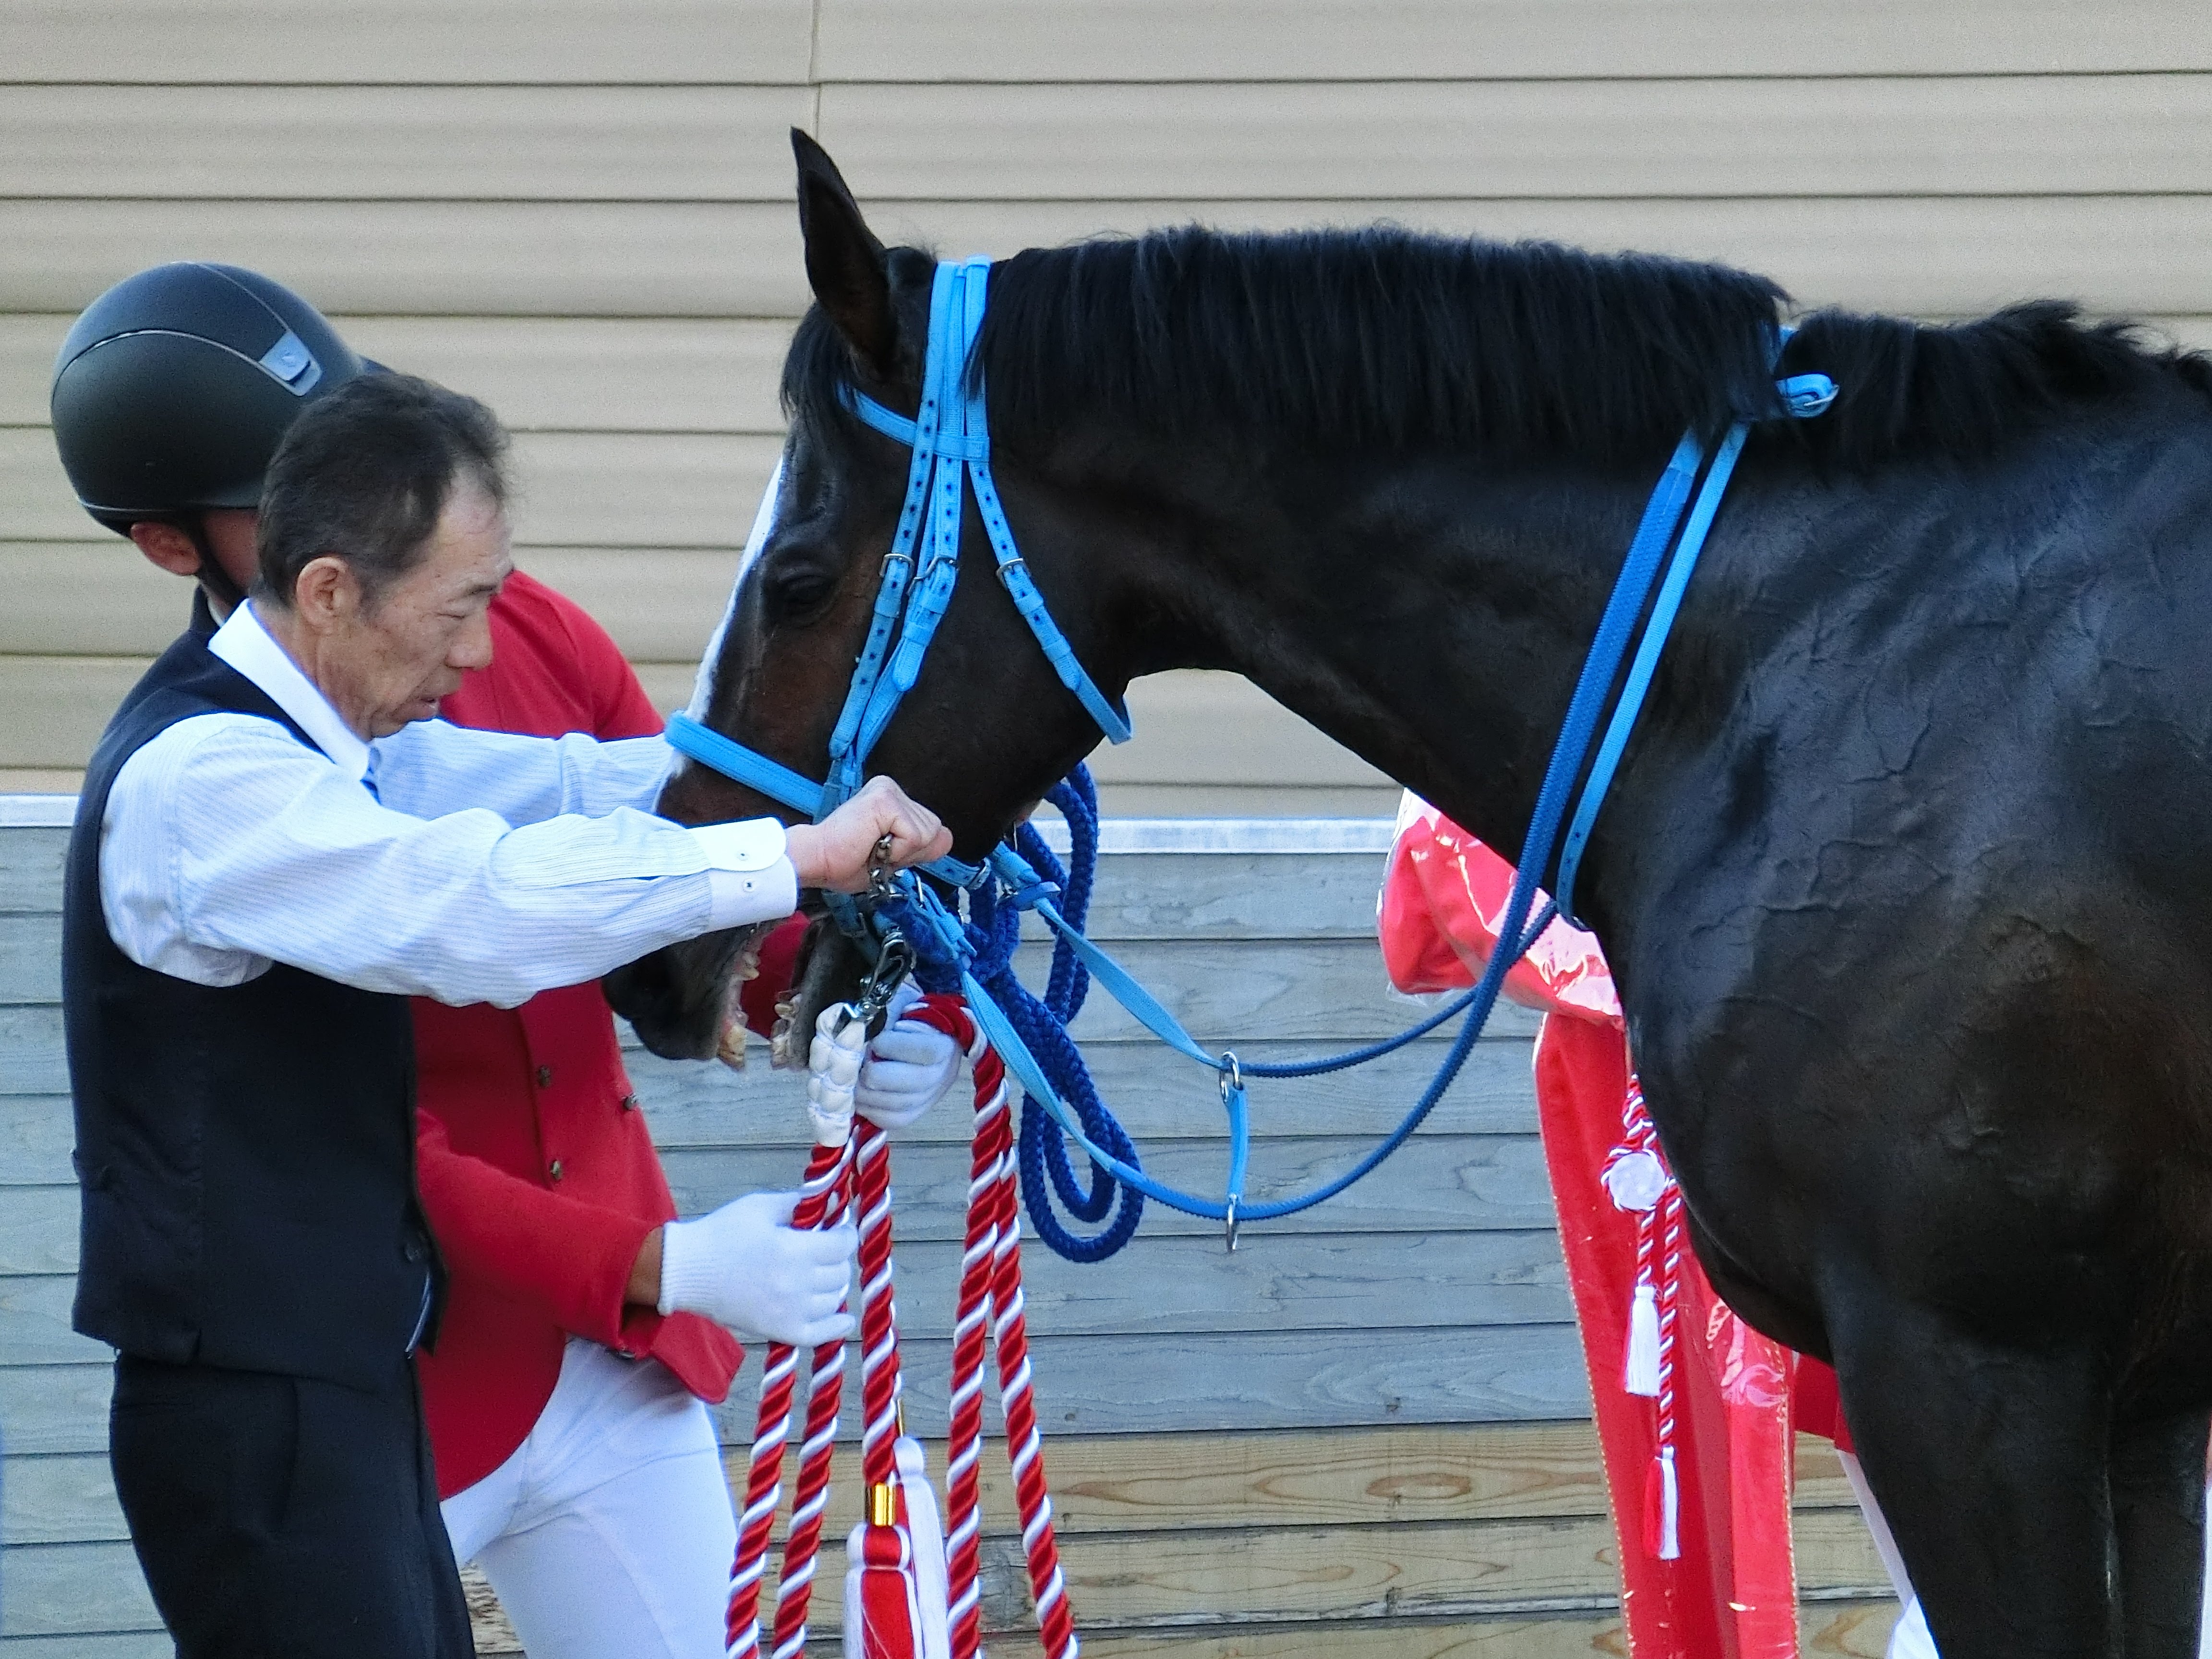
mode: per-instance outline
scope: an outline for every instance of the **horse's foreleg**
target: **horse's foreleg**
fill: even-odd
[[[2119,1659],[2123,1653],[2108,1462],[2109,1407],[2101,1369],[2090,1354],[2011,1350],[1959,1332],[1948,1322],[1875,1292],[1826,1310],[1844,1401],[1865,1473],[1892,1528],[1943,1659],[2010,1659],[2044,1655],[2069,1659]]]
[[[2199,1409],[2143,1421],[2118,1423],[2113,1429],[2111,1476],[2126,1659],[2195,1659],[2197,1656],[2208,1415]]]

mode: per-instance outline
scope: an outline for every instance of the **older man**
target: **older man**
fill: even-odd
[[[211,639],[188,633],[160,659],[119,711],[89,767],[70,858],[64,981],[86,1211],[77,1327],[119,1349],[112,1440],[119,1493],[158,1605],[185,1654],[465,1654],[470,1647],[406,1356],[435,1315],[436,1261],[411,1188],[411,1051],[405,994],[511,1004],[683,937],[787,913],[801,884],[857,888],[880,836],[900,864],[937,854],[947,841],[933,817],[881,781],[827,823],[785,830],[769,821],[687,830],[645,815],[666,758],[658,743],[519,738],[416,726],[372,758],[371,742],[422,721],[489,649],[484,613],[508,570],[498,428],[480,405],[404,376],[358,379],[307,410],[271,470],[260,524],[261,587]],[[848,1241],[808,1238],[748,1210],[669,1241],[659,1303],[754,1327],[778,1282],[821,1334],[836,1329]]]

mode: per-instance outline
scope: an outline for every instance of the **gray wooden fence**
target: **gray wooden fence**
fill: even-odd
[[[1032,1244],[1026,1254],[1038,1400],[1059,1485],[1071,1583],[1091,1653],[1307,1653],[1405,1654],[1437,1651],[1475,1629],[1522,1653],[1583,1651],[1615,1624],[1608,1531],[1528,1086],[1529,1017],[1507,1010],[1416,1141],[1370,1179],[1316,1211],[1248,1231],[1232,1256],[1213,1226],[1152,1206],[1139,1239],[1109,1264],[1073,1267]],[[109,1354],[68,1329],[77,1224],[56,964],[65,798],[0,797],[0,1419],[6,1437],[0,1640],[27,1655],[111,1659],[166,1652],[113,1499],[104,1451]],[[1109,822],[1092,927],[1206,1042],[1233,1042],[1248,1059],[1308,1054],[1395,1031],[1419,1011],[1387,994],[1371,927],[1387,825],[1367,822]],[[797,1084],[756,1053],[746,1073],[629,1056],[682,1208],[696,1212],[749,1188],[794,1183],[807,1140]],[[963,1112],[941,1108],[895,1148],[909,1423],[940,1433],[966,1156]],[[1251,1188],[1257,1195],[1338,1170],[1396,1121],[1441,1050],[1437,1041],[1335,1080],[1258,1085]],[[1077,1027],[1101,1083],[1159,1175],[1218,1191],[1224,1152],[1214,1086],[1097,996]],[[1864,1598],[1881,1583],[1835,1480],[1814,1480],[1820,1559],[1806,1572],[1839,1640],[1880,1610]],[[1024,1604],[1010,1511],[1000,1503],[987,1553],[993,1623],[1016,1624]],[[720,1418],[726,1446],[750,1438],[753,1364]]]

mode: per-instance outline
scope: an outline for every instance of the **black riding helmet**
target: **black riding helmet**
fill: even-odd
[[[94,300],[72,326],[58,356],[51,396],[53,429],[61,459],[79,501],[98,522],[124,535],[140,520],[187,520],[201,508],[257,507],[264,471],[287,428],[307,401],[356,377],[367,367],[313,307],[283,286],[250,270],[204,262],[160,265],[126,278]]]

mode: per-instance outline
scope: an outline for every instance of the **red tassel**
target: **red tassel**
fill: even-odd
[[[846,1651],[848,1659],[924,1659],[921,1616],[916,1596],[913,1551],[903,1526],[864,1522],[856,1527],[848,1543],[848,1559],[853,1564],[848,1575]]]

